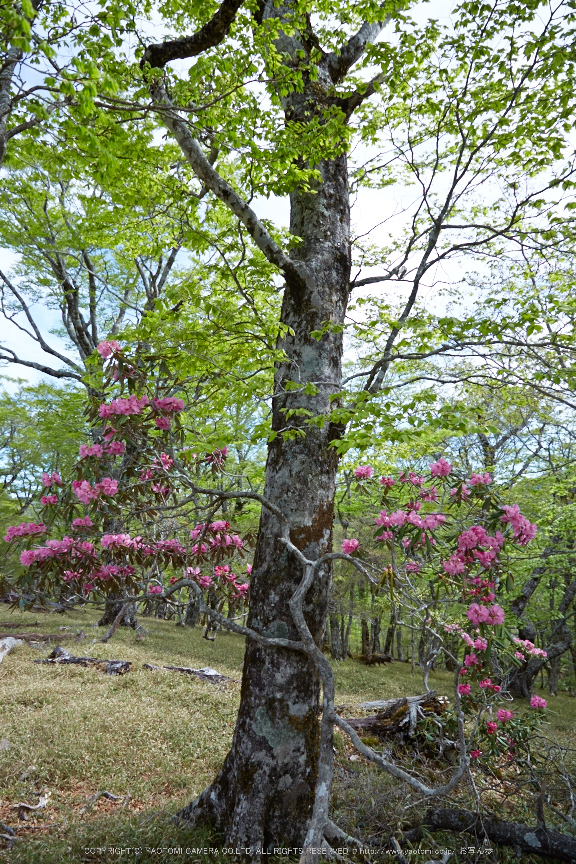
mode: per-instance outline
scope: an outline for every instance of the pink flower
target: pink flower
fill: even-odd
[[[369,465],[359,466],[353,470],[354,475],[359,479],[367,479],[372,478],[374,471],[373,467]]]
[[[236,589],[238,593],[241,596],[246,596],[249,590],[249,584],[247,583],[242,583],[240,584],[236,584]]]
[[[459,684],[458,687],[458,691],[460,695],[469,695],[471,691],[471,685],[469,684]]]
[[[121,455],[124,453],[126,445],[123,442],[113,441],[107,445],[106,449],[106,453],[116,456],[117,455]]]
[[[489,734],[495,734],[497,730],[497,723],[495,722],[488,722],[486,726],[488,735]]]
[[[474,666],[479,664],[479,660],[474,653],[465,656],[464,664],[467,668],[468,667]]]
[[[482,756],[482,751],[477,749],[473,749],[475,750],[471,750],[470,755],[472,759],[476,759]]]
[[[501,687],[498,685],[492,685],[492,688],[491,688],[495,693],[499,693],[501,691]]]
[[[479,651],[484,651],[488,648],[488,643],[486,639],[481,638],[477,638],[474,642],[474,648]]]
[[[452,464],[445,459],[441,457],[437,462],[430,464],[430,472],[433,477],[440,476],[448,476],[452,469]]]
[[[453,576],[462,573],[465,569],[465,564],[461,557],[457,554],[453,554],[448,560],[442,562],[443,569],[448,573]]]
[[[96,349],[97,351],[103,359],[107,359],[115,352],[119,352],[121,348],[120,344],[116,341],[103,341],[99,343]]]
[[[173,459],[166,454],[165,453],[161,453],[160,460],[165,470],[169,470],[172,466],[174,463],[173,464]]]
[[[476,624],[482,623],[488,621],[489,615],[489,610],[485,607],[478,605],[480,604],[473,603],[466,612],[466,615],[471,622],[471,623]]]
[[[200,587],[205,588],[206,588],[210,587],[213,583],[213,581],[211,577],[207,576],[200,576],[198,579],[198,583]]]
[[[56,472],[53,472],[50,476],[47,472],[43,472],[41,480],[43,486],[48,487],[52,486],[54,484],[61,486],[63,485],[60,475]]]
[[[405,565],[406,572],[410,572],[417,573],[422,569],[422,565],[415,562],[410,562]]]
[[[497,713],[497,718],[499,721],[504,722],[511,720],[515,716],[513,712],[509,710],[503,709],[499,709]]]
[[[149,398],[145,395],[139,399],[133,394],[126,399],[120,398],[112,401],[109,405],[102,403],[99,408],[99,416],[102,418],[108,418],[115,415],[137,415],[141,414],[143,408],[149,404]]]
[[[381,477],[380,482],[380,484],[384,487],[388,489],[395,485],[395,482],[393,478],[389,477]]]
[[[459,675],[462,676],[466,675],[468,671],[468,669],[464,667],[462,667],[459,671]]]
[[[58,499],[57,495],[49,495],[47,496],[42,496],[40,499],[42,505],[44,506],[53,505],[57,503]]]
[[[530,701],[531,708],[540,709],[544,709],[547,707],[547,703],[545,699],[537,695],[533,695]]]
[[[25,566],[29,566],[33,564],[36,559],[36,554],[35,550],[24,550],[20,556],[20,562]]]
[[[444,514],[437,513],[433,513],[425,516],[423,520],[423,527],[429,530],[434,530],[441,526],[445,523],[446,519]]]
[[[118,489],[118,483],[115,479],[107,478],[103,478],[101,482],[95,485],[95,490],[101,491],[105,495],[111,497],[117,493]]]
[[[389,516],[389,526],[398,526],[400,527],[406,523],[407,517],[406,513],[401,510],[399,510]]]
[[[342,543],[342,549],[345,554],[350,555],[358,549],[359,545],[359,541],[356,539],[345,539]]]
[[[504,505],[502,509],[504,510],[504,514],[501,518],[502,522],[510,524],[513,530],[513,539],[520,545],[526,545],[533,539],[537,532],[537,526],[529,521],[520,511],[518,505]]]
[[[159,399],[154,399],[153,402],[157,410],[169,413],[178,413],[184,409],[184,400],[174,397],[166,397]]]
[[[100,459],[103,455],[103,448],[100,444],[95,444],[90,446],[86,445],[81,445],[79,451],[80,458],[86,458],[90,456],[95,456]]]
[[[4,537],[4,540],[8,543],[12,542],[15,537],[40,535],[46,533],[46,526],[42,523],[21,523],[17,526],[9,526],[7,529],[7,533]]]
[[[253,568],[252,565],[248,564],[246,566],[246,572],[249,577],[252,573]]]
[[[421,492],[421,497],[423,501],[438,502],[438,491],[435,486],[431,486],[429,489],[422,487]]]
[[[474,486],[483,485],[487,485],[491,483],[492,479],[491,475],[487,471],[483,474],[473,473],[469,481],[470,485]]]
[[[524,660],[524,656],[520,651],[516,651],[514,655],[516,658],[523,661]]]
[[[414,472],[409,472],[408,477],[408,482],[417,487],[421,486],[424,482],[425,478],[422,476],[418,475]]]
[[[92,527],[93,523],[87,515],[86,517],[82,518],[77,518],[73,520],[72,525],[73,528]]]
[[[161,594],[163,590],[162,586],[156,585],[158,586],[149,586],[148,589],[148,593],[151,594]]]
[[[504,623],[505,617],[505,613],[503,609],[498,605],[492,605],[488,610],[488,615],[487,622],[494,625],[500,625]]]
[[[130,548],[133,544],[132,540],[129,534],[123,533],[121,534],[106,534],[102,536],[101,541],[102,548],[114,547],[118,548],[122,547],[126,548]]]
[[[486,688],[490,688],[492,683],[490,678],[480,681],[479,684],[480,688],[484,689]]]
[[[163,430],[168,430],[171,425],[171,421],[169,417],[164,417],[154,417],[154,421],[158,429]]]
[[[212,531],[218,532],[225,531],[230,528],[230,523],[224,520],[219,520],[209,524]]]

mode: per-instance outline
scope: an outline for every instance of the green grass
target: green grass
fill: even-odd
[[[220,686],[178,673],[143,670],[143,664],[213,667],[230,678],[240,680],[245,640],[233,634],[221,632],[214,643],[203,639],[201,629],[177,628],[173,622],[141,618],[147,634],[143,642],[137,641],[133,631],[121,628],[107,645],[90,643],[104,632],[94,626],[96,614],[81,609],[67,615],[12,613],[4,606],[0,619],[19,623],[23,632],[31,622],[42,621],[38,633],[56,633],[65,625],[73,633],[81,629],[87,634],[83,641],[67,640],[62,644],[74,654],[132,661],[131,672],[117,678],[89,668],[38,664],[33,661],[48,656],[54,642],[39,649],[24,645],[11,652],[0,666],[1,695],[0,738],[10,742],[9,749],[0,749],[0,821],[19,828],[19,835],[27,838],[0,852],[0,861],[34,864],[62,862],[119,860],[112,857],[86,857],[83,847],[167,845],[203,846],[208,841],[196,832],[186,832],[158,817],[143,826],[139,820],[153,812],[172,813],[195,797],[208,784],[218,770],[230,745],[239,699],[239,682]],[[347,706],[348,717],[358,712],[358,703],[423,692],[421,674],[411,675],[410,665],[397,663],[368,667],[351,660],[334,664],[336,679],[336,703]],[[49,831],[23,831],[13,806],[19,800],[35,804],[42,789],[51,792],[43,820],[55,826]],[[550,701],[552,734],[573,740],[574,700],[564,695]],[[128,800],[127,806],[101,799],[84,814],[79,813],[86,800],[102,789]],[[445,671],[431,674],[430,686],[450,695],[454,677]],[[152,854],[132,861],[169,860]],[[41,819],[32,821],[32,828],[43,824]]]

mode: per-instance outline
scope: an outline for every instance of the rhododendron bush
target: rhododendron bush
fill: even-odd
[[[9,527],[4,538],[8,544],[19,544],[22,570],[2,583],[2,591],[15,584],[22,597],[20,605],[58,593],[65,584],[68,595],[94,599],[103,595],[147,597],[164,593],[163,571],[172,574],[169,592],[186,585],[210,591],[218,597],[220,610],[225,599],[234,606],[241,605],[248,593],[248,582],[223,561],[236,558],[241,571],[247,574],[244,558],[245,542],[225,519],[210,519],[189,528],[190,512],[214,514],[221,503],[199,495],[191,512],[186,493],[198,488],[189,480],[190,473],[208,478],[224,470],[227,453],[225,446],[200,456],[185,448],[180,415],[185,407],[184,399],[173,394],[179,385],[167,376],[157,376],[157,362],[138,349],[127,364],[118,342],[112,341],[99,344],[98,352],[107,362],[101,390],[108,398],[94,399],[89,410],[93,443],[80,445],[75,479],[44,473],[41,479],[42,489],[50,491],[39,498],[41,520]],[[181,507],[187,507],[187,518],[180,518]],[[153,574],[157,584],[148,586]]]
[[[366,509],[380,506],[380,512],[374,518],[377,528],[374,542],[362,544],[357,538],[347,536],[342,543],[343,553],[353,556],[371,570],[376,582],[381,559],[386,560],[385,575],[379,585],[390,588],[404,625],[436,638],[442,649],[458,667],[457,696],[464,714],[477,717],[471,739],[473,758],[508,753],[516,742],[527,741],[529,733],[537,724],[545,701],[533,696],[531,707],[537,711],[523,717],[508,709],[509,697],[505,690],[506,670],[533,656],[546,657],[546,652],[536,647],[530,640],[518,638],[508,624],[504,608],[506,593],[513,583],[513,557],[534,539],[537,529],[521,512],[517,504],[503,503],[489,473],[461,476],[445,458],[432,463],[425,475],[408,470],[396,476],[377,477],[371,465],[362,465],[353,470]],[[461,647],[454,650],[454,638]]]

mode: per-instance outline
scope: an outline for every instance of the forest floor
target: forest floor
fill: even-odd
[[[213,643],[202,638],[202,630],[177,627],[173,621],[141,618],[146,637],[140,642],[133,631],[121,627],[107,644],[93,644],[105,631],[95,627],[96,613],[79,609],[65,615],[12,612],[0,606],[0,619],[13,631],[70,636],[60,642],[29,643],[15,648],[0,665],[0,836],[13,829],[17,840],[0,840],[0,860],[23,864],[67,864],[71,862],[231,861],[230,855],[184,851],[221,846],[217,838],[173,825],[169,817],[203,790],[216,773],[230,746],[239,698],[244,639],[222,631]],[[390,831],[392,811],[405,826],[414,808],[425,809],[426,803],[354,754],[341,736],[336,739],[337,762],[334,807],[343,828],[367,837]],[[424,689],[418,668],[413,676],[409,664],[397,663],[368,667],[355,660],[335,664],[337,703],[345,717],[362,716],[361,702],[423,693]],[[76,655],[131,662],[130,673],[112,677],[95,668],[34,663],[48,656],[57,643]],[[554,699],[550,699],[548,738],[575,747],[576,701],[563,693]],[[218,684],[172,671],[144,669],[146,663],[158,666],[212,667],[232,681]],[[507,819],[517,818],[518,798],[512,787],[493,802]],[[420,751],[408,757],[409,767],[421,766],[439,781],[439,772],[450,773],[451,764],[428,764]],[[430,686],[446,696],[453,692],[453,675],[443,671],[431,673]],[[519,861],[501,849],[483,861]],[[22,803],[34,806],[45,799],[45,807],[25,812],[17,806]],[[412,864],[425,860],[416,853],[409,858]],[[105,790],[118,800],[102,796],[89,801]],[[473,855],[450,860],[474,861]],[[75,637],[79,630],[86,635],[80,641]],[[10,632],[0,623],[0,632]]]

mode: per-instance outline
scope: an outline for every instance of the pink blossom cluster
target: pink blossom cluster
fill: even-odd
[[[135,568],[131,566],[106,565],[102,565],[91,572],[89,577],[103,581],[107,581],[113,577],[123,577],[125,578],[133,576],[135,572]]]
[[[103,359],[107,359],[115,352],[119,352],[121,348],[120,344],[116,341],[112,340],[104,341],[99,343],[96,349],[97,351]]]
[[[149,404],[148,396],[144,395],[139,399],[133,394],[126,398],[118,398],[112,401],[109,405],[102,403],[99,408],[99,416],[102,418],[109,418],[115,415],[140,415],[143,408]]]
[[[247,595],[249,590],[249,583],[237,583],[238,576],[235,573],[231,572],[228,565],[216,565],[214,568],[214,575],[216,579],[227,581],[237,597],[243,597]]]
[[[58,473],[54,471],[50,476],[47,472],[43,472],[41,480],[43,486],[48,488],[55,484],[61,486],[63,485],[62,479]]]
[[[158,411],[169,413],[180,413],[184,408],[184,400],[174,397],[165,397],[160,399],[154,399],[153,404]]]
[[[115,441],[111,441],[105,448],[106,453],[116,456],[118,455],[122,455],[125,451],[126,446],[124,442]]]
[[[478,624],[485,623],[493,625],[499,625],[503,624],[505,617],[505,612],[499,605],[495,604],[489,607],[473,603],[466,612],[466,615],[472,624]]]
[[[459,487],[452,488],[449,493],[451,497],[454,497],[458,501],[465,501],[469,498],[471,493],[466,483],[461,483],[463,484]]]
[[[41,496],[40,501],[43,506],[55,505],[58,501],[57,495],[53,494],[51,495]]]
[[[381,477],[380,482],[381,486],[386,487],[384,488],[388,489],[392,488],[395,484],[395,480],[391,477]]]
[[[522,651],[528,654],[545,658],[547,657],[547,653],[545,650],[537,648],[530,640],[523,640],[517,637],[512,641],[521,649],[516,652],[517,657],[519,654],[520,659],[524,659]]]
[[[468,481],[471,486],[488,485],[492,483],[492,476],[487,472],[482,473],[484,474],[473,473]]]
[[[25,523],[23,522],[16,526],[8,526],[6,535],[4,536],[4,540],[8,543],[12,542],[17,537],[41,535],[46,533],[47,529],[44,523]]]
[[[90,518],[87,516],[83,518],[77,518],[73,520],[72,525],[73,528],[88,528],[93,527],[93,523]]]
[[[516,543],[523,546],[528,544],[535,536],[537,532],[537,526],[529,521],[520,511],[519,507],[516,503],[515,505],[503,505],[504,514],[501,518],[501,521],[512,526],[513,534],[513,538]]]
[[[442,477],[447,476],[451,473],[453,465],[444,458],[440,458],[437,462],[433,463],[429,466],[430,470],[431,476],[436,477]]]
[[[547,703],[545,699],[537,695],[532,695],[530,702],[531,707],[538,709],[543,709],[547,707]]]
[[[358,549],[359,545],[359,541],[354,538],[350,539],[344,539],[342,543],[342,550],[346,555],[351,555]]]
[[[72,482],[72,489],[77,498],[83,503],[87,505],[93,500],[96,500],[101,494],[112,498],[118,491],[118,483],[115,479],[109,478],[104,478],[98,483],[96,483],[93,488],[87,480]]]
[[[163,590],[162,586],[158,585],[154,585],[156,586],[149,586],[148,589],[148,593],[151,594],[160,594],[164,591]]]
[[[94,557],[94,548],[93,544],[86,541],[78,541],[71,537],[66,536],[61,540],[51,539],[43,546],[30,550],[24,550],[20,556],[20,562],[25,566],[31,566],[34,562],[39,562],[62,555],[71,555],[78,557]]]
[[[354,469],[354,476],[359,479],[370,479],[374,473],[374,468],[370,465],[362,465],[364,466],[359,466]]]
[[[103,456],[104,450],[102,446],[98,444],[94,444],[90,446],[88,445],[81,445],[79,451],[80,458],[86,458],[90,456],[94,456],[100,458]]]

